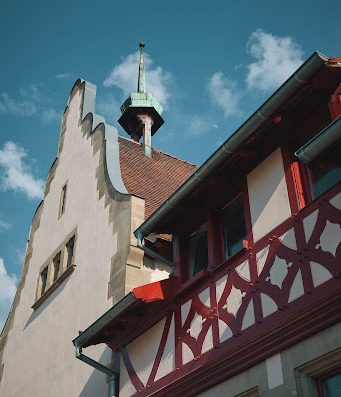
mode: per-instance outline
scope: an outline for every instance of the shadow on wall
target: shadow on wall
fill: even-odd
[[[99,371],[94,368],[90,376],[83,389],[80,393],[78,397],[107,397],[108,391],[107,379],[106,375]],[[98,361],[104,365],[108,365],[111,360],[111,355],[112,351],[108,348],[106,348]],[[76,356],[74,360],[77,360],[79,365],[87,365],[87,364],[76,359]]]

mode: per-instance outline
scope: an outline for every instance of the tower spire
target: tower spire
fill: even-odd
[[[122,114],[118,121],[120,124],[131,137],[133,139],[138,142],[139,142],[142,136],[144,141],[142,142],[145,155],[148,157],[152,157],[152,137],[164,122],[163,118],[161,116],[163,109],[160,103],[155,99],[153,95],[145,90],[144,48],[145,46],[143,42],[139,43],[140,51],[137,92],[132,92],[120,107]]]
[[[138,84],[137,91],[140,93],[145,93],[145,79],[144,60],[144,50],[145,44],[142,42],[139,43],[140,51],[139,71],[138,78]]]

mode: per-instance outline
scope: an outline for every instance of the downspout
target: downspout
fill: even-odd
[[[156,259],[164,263],[170,267],[171,269],[173,266],[173,265],[172,261],[169,260],[158,253],[147,247],[142,243],[143,237],[142,233],[138,231],[137,236],[137,246],[147,254],[155,259]]]
[[[87,356],[82,353],[82,348],[81,344],[76,340],[74,343],[76,350],[76,358],[86,363],[96,369],[107,375],[108,379],[108,397],[118,397],[118,383],[119,375],[118,371],[114,371],[114,370],[94,360]]]

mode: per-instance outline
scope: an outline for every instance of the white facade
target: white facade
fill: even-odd
[[[44,199],[38,208],[33,220],[25,260],[23,274],[9,318],[3,332],[0,347],[0,362],[3,366],[0,384],[0,396],[7,397],[24,395],[29,397],[92,396],[103,396],[107,394],[106,376],[76,359],[72,341],[76,336],[134,287],[169,275],[165,272],[144,268],[142,251],[137,250],[130,226],[143,222],[144,200],[133,197],[126,191],[121,178],[118,154],[117,130],[103,123],[103,119],[92,113],[94,108],[95,86],[78,81],[73,88],[62,122],[58,158],[52,167],[47,180]],[[39,279],[43,266],[75,232],[74,269],[46,298],[40,300],[33,311],[32,306],[39,297]],[[88,350],[92,358],[108,365],[111,360],[111,350],[102,345]],[[65,212],[59,217],[61,190],[67,184]]]

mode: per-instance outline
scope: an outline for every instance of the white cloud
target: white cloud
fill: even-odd
[[[0,329],[1,331],[4,325],[16,291],[17,279],[15,275],[11,275],[7,273],[4,262],[3,258],[0,257]]]
[[[243,91],[245,94],[245,89],[240,89],[241,84],[250,90],[259,91],[263,92],[275,89],[287,79],[303,62],[303,52],[300,46],[289,36],[280,37],[263,31],[260,28],[250,35],[247,45],[247,52],[253,57],[254,61],[246,65],[247,74],[239,83],[224,76],[221,71],[215,72],[210,78],[207,86],[210,96],[212,102],[223,110],[225,117],[239,115],[239,105]],[[240,65],[236,66],[239,70]]]
[[[64,79],[68,79],[72,77],[71,73],[59,73],[61,74],[57,74],[56,73],[55,78],[59,80]]]
[[[237,115],[240,113],[239,108],[240,95],[237,89],[236,83],[232,80],[226,77],[225,77],[223,73],[219,71],[214,73],[210,78],[208,82],[207,86],[211,101],[216,105],[222,109],[226,118],[233,115]]]
[[[40,102],[45,101],[48,99],[47,98],[43,96],[40,90],[37,85],[33,84],[29,85],[20,89],[20,93],[22,96],[22,97],[34,102]]]
[[[0,214],[0,232],[4,231],[8,231],[12,229],[12,224],[4,220],[1,216]]]
[[[42,122],[47,124],[57,120],[61,120],[61,112],[59,112],[52,108],[48,109],[42,109],[39,116]]]
[[[187,130],[189,135],[193,136],[197,136],[201,135],[218,128],[217,124],[213,123],[201,116],[197,115],[192,117],[191,117],[189,121]]]
[[[12,97],[6,93],[0,93],[0,114],[7,114],[18,117],[19,116],[38,116],[43,123],[49,123],[60,119],[60,112],[58,112],[52,108],[46,108],[46,103],[51,101],[43,95],[37,85],[31,85],[20,89],[20,94],[17,99]]]
[[[246,78],[246,84],[249,89],[257,89],[263,91],[271,90],[276,88],[286,80],[303,62],[303,53],[301,47],[295,42],[293,38],[289,36],[281,37],[267,33],[261,30],[257,30],[251,34],[247,45],[248,53],[256,60],[247,66],[248,72]]]
[[[139,51],[135,52],[122,59],[122,62],[114,67],[103,83],[105,87],[114,86],[122,90],[124,95],[128,95],[132,92],[136,92],[137,88],[139,57]],[[170,95],[171,74],[169,72],[165,71],[159,66],[154,66],[154,62],[150,56],[145,52],[145,64],[146,86],[146,91],[151,92],[162,105],[166,105]]]
[[[121,105],[116,98],[112,95],[106,95],[108,96],[100,97],[97,103],[98,109],[98,113],[106,118],[106,120],[112,123],[116,123],[121,114],[120,111],[120,105]]]
[[[0,93],[0,113],[5,114],[9,114],[15,116],[29,116],[33,115],[37,113],[37,109],[36,104],[32,101],[24,99],[20,100],[16,100],[6,93]]]
[[[12,190],[26,194],[29,199],[42,198],[44,182],[42,179],[36,179],[33,175],[29,164],[26,158],[27,157],[27,153],[25,149],[13,142],[9,141],[4,144],[3,149],[0,149],[0,167],[1,171],[0,175],[1,187],[4,190]]]

